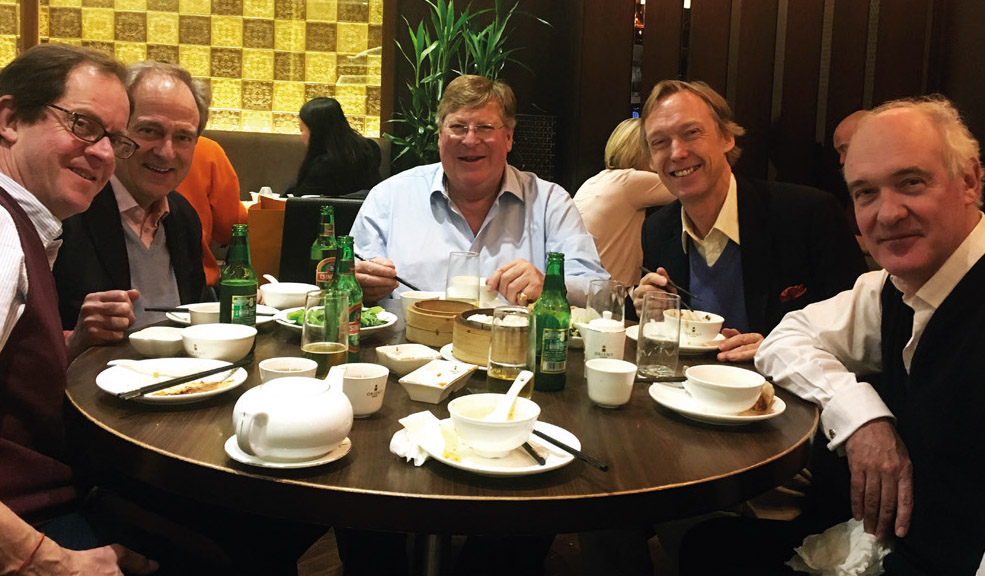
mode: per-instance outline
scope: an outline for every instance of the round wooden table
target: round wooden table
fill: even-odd
[[[721,427],[690,421],[652,401],[647,391],[649,384],[638,381],[629,404],[615,410],[594,406],[587,396],[581,350],[570,351],[567,384],[562,392],[533,394],[542,409],[541,420],[564,427],[579,437],[584,452],[610,465],[606,473],[577,460],[557,470],[523,477],[486,477],[450,467],[432,459],[419,468],[388,451],[391,436],[401,428],[398,418],[428,409],[441,419],[447,417],[447,402],[436,405],[413,402],[392,375],[388,381],[383,408],[369,418],[356,420],[350,434],[352,451],[339,461],[313,468],[279,471],[240,464],[227,457],[223,445],[233,433],[231,414],[235,401],[244,391],[260,383],[257,365],[249,366],[246,384],[197,404],[166,406],[123,401],[98,389],[94,381],[109,359],[139,357],[130,345],[126,343],[90,349],[73,363],[68,372],[68,396],[91,456],[100,468],[202,501],[281,519],[357,528],[443,534],[572,532],[679,518],[727,507],[769,490],[795,475],[807,462],[810,440],[819,419],[815,407],[780,390],[788,409],[776,418],[739,427]],[[299,333],[276,325],[260,328],[255,359],[299,354]],[[403,342],[402,320],[363,341],[362,361],[374,362],[376,345]],[[682,357],[682,364],[714,362],[714,357]],[[632,341],[627,341],[626,359],[636,355]]]

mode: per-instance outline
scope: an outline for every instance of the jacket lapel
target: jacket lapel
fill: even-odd
[[[86,231],[95,249],[96,256],[102,265],[104,270],[110,277],[113,285],[131,287],[129,264],[123,230],[122,220],[111,184],[107,183],[100,193],[95,197],[90,207],[84,214]]]
[[[750,181],[737,177],[737,202],[740,236],[740,251],[742,259],[743,283],[747,315],[751,330],[761,333],[766,320],[769,293],[769,282],[772,256],[771,235],[768,219],[769,214],[768,197]]]

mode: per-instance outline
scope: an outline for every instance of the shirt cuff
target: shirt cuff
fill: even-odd
[[[858,382],[839,391],[827,404],[821,414],[821,423],[824,435],[828,441],[828,448],[833,451],[840,449],[844,442],[862,425],[877,418],[889,418],[895,421],[895,417],[872,386],[865,382]]]

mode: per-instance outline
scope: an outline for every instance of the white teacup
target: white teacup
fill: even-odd
[[[614,408],[627,403],[630,399],[632,392],[637,369],[635,364],[620,359],[610,358],[597,358],[586,361],[585,370],[589,398],[598,405],[605,408]]]
[[[251,389],[241,396],[234,407],[233,420],[238,446],[244,452],[270,461],[302,461],[316,459],[326,454],[340,444],[351,430],[353,419],[352,407],[348,399],[341,391],[324,380],[300,377],[286,377],[276,379]]]
[[[400,294],[402,307],[405,320],[406,320],[408,310],[413,303],[418,301],[434,299],[438,299],[442,297],[444,293],[436,291],[405,291]]]
[[[318,366],[317,362],[311,359],[298,357],[279,357],[265,359],[259,363],[259,368],[262,382],[267,382],[274,379],[291,376],[306,377],[315,377],[316,371]]]
[[[353,409],[354,417],[359,418],[367,417],[380,409],[383,403],[389,370],[385,366],[369,363],[350,363],[331,368],[328,380],[337,382],[338,372],[342,372],[343,391],[350,401]]]
[[[184,305],[188,309],[189,313],[190,324],[194,325],[218,323],[220,315],[220,303],[216,302],[204,302]]]

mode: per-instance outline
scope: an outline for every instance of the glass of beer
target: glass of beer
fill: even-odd
[[[302,332],[301,349],[303,357],[315,360],[318,365],[316,372],[316,378],[325,378],[331,367],[345,363],[348,351],[348,297],[345,291],[333,289],[311,291],[307,293]]]
[[[527,355],[529,312],[526,307],[512,306],[504,306],[495,309],[491,330],[488,368],[486,381],[487,393],[505,393],[522,370],[527,369]],[[532,378],[523,388],[520,395],[526,398],[531,398],[534,387]]]
[[[681,299],[678,295],[660,291],[653,291],[645,295],[641,312],[637,345],[637,364],[639,377],[643,379],[676,376],[678,366],[679,354],[680,323],[678,319]]]
[[[446,282],[446,299],[464,301],[479,306],[479,253],[470,251],[454,251],[449,254]]]

